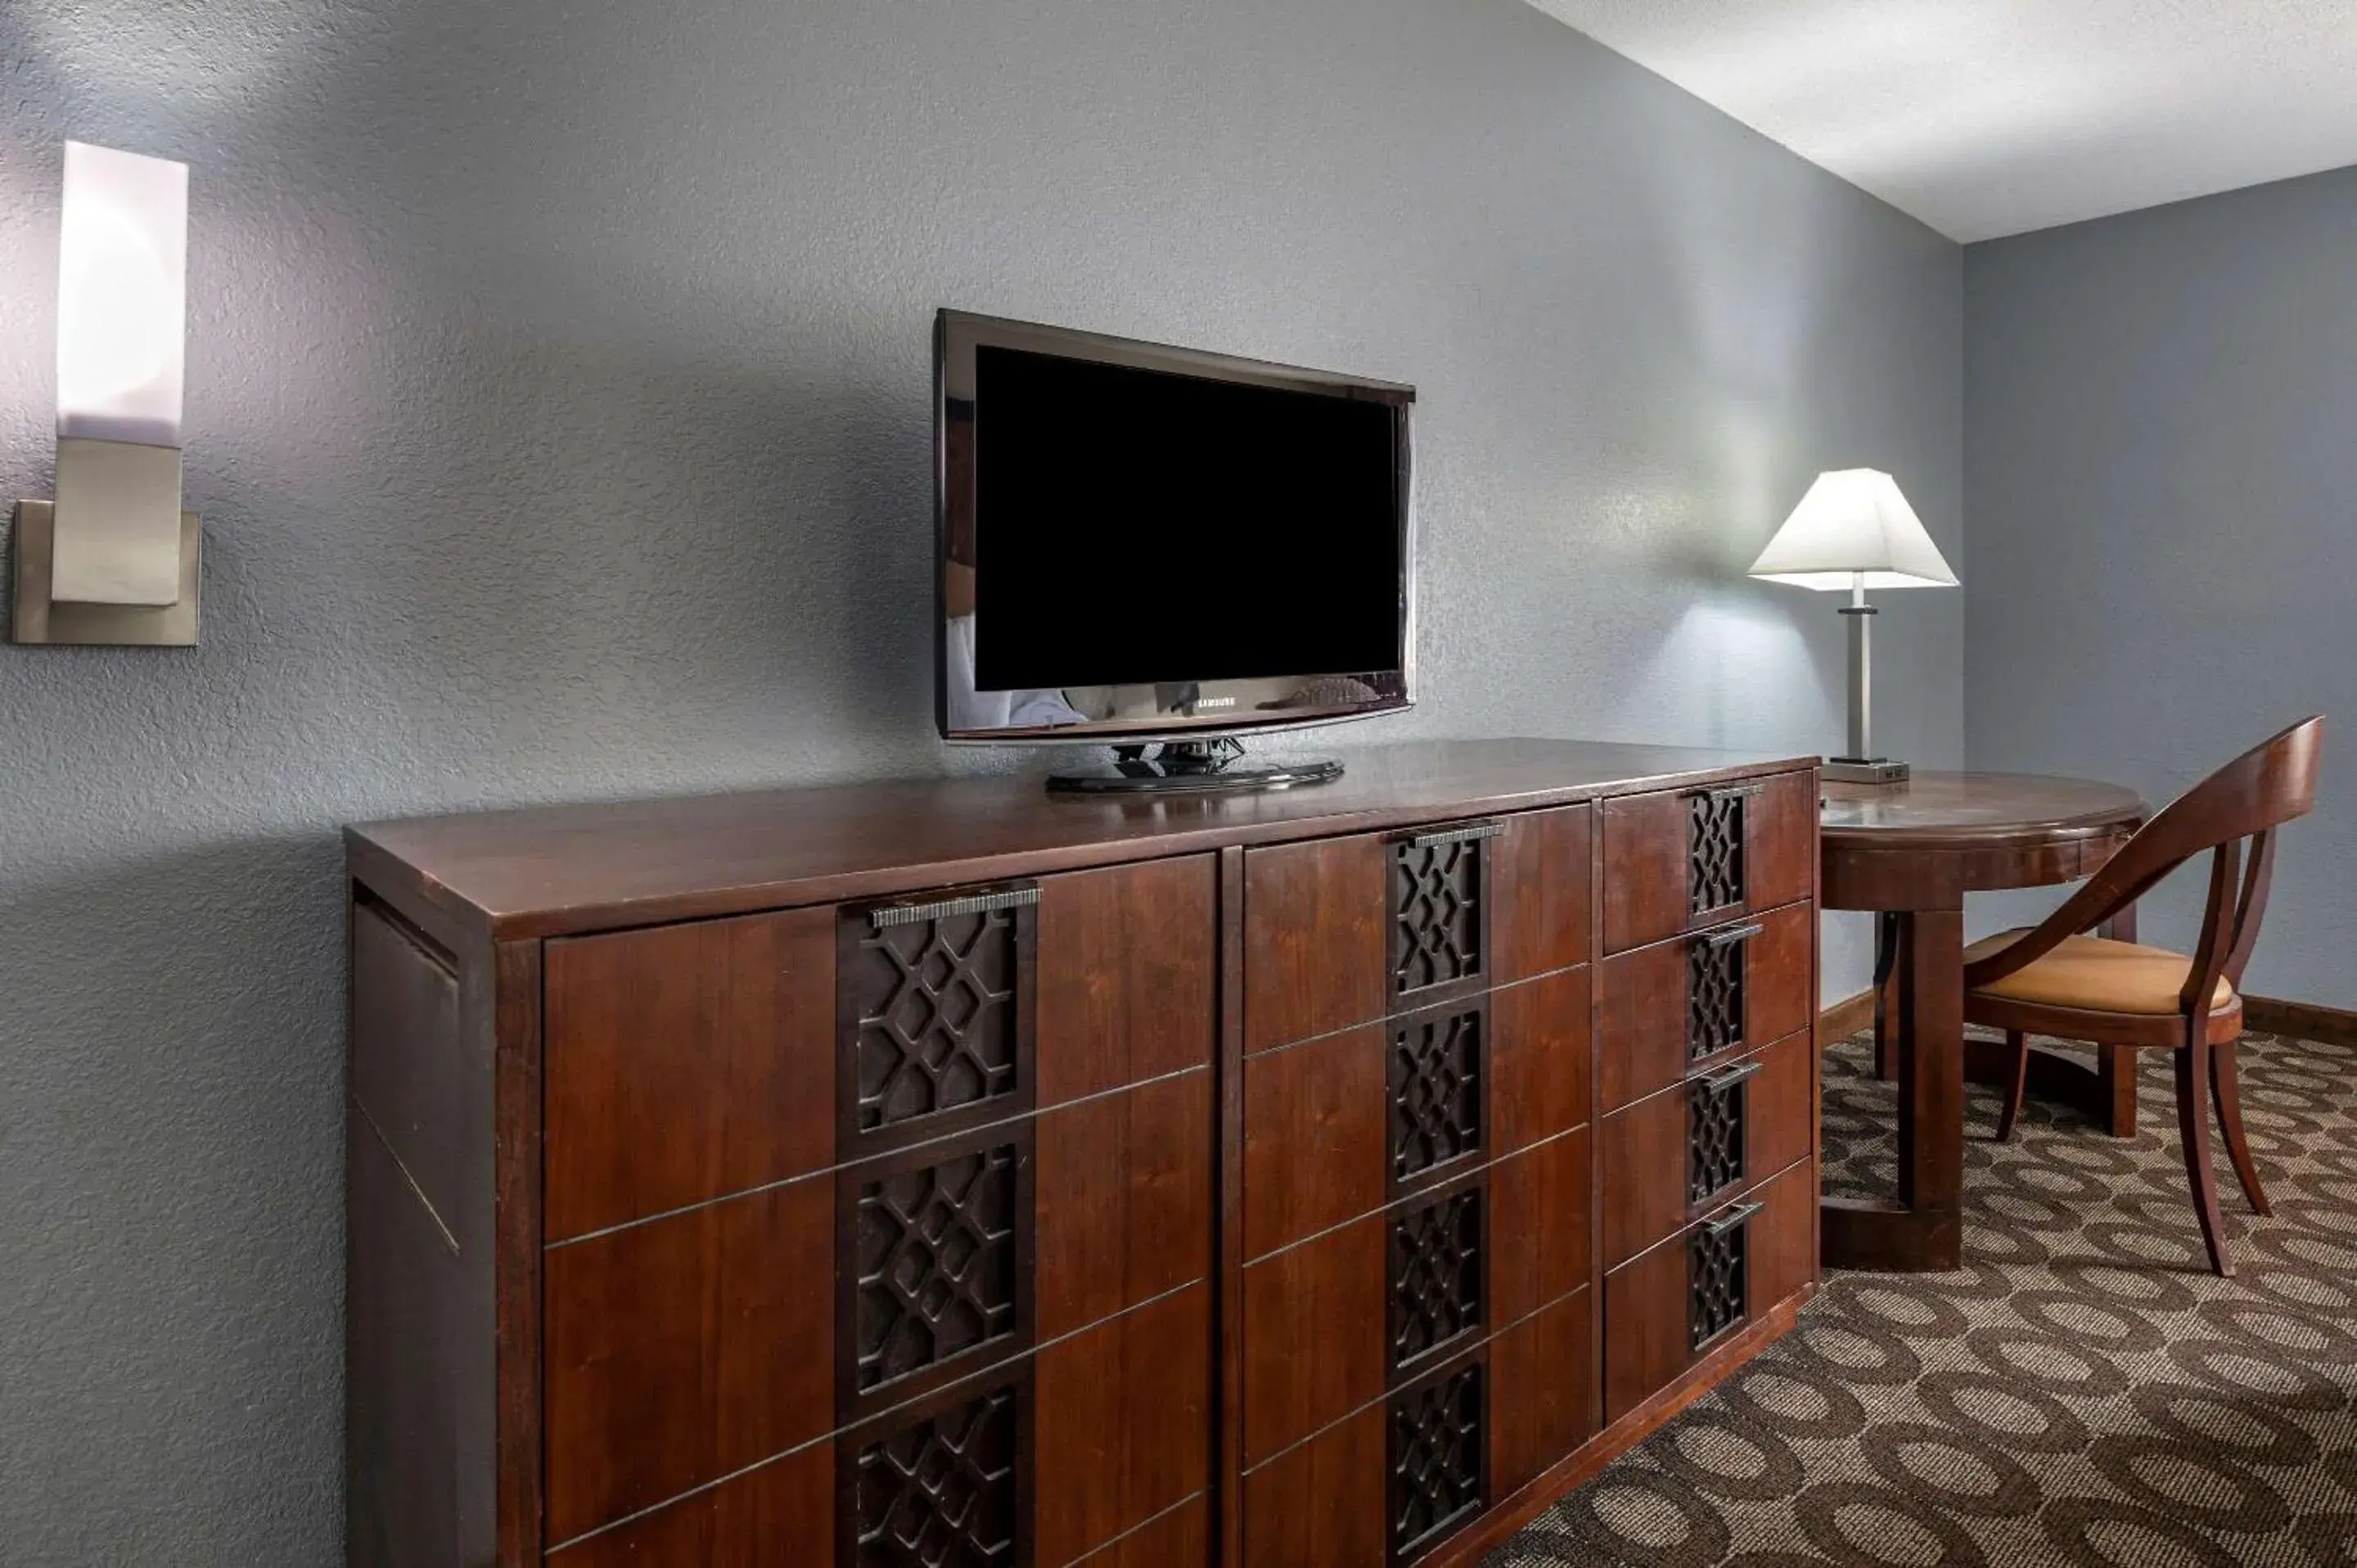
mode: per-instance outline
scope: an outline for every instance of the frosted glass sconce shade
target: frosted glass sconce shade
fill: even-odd
[[[58,345],[59,435],[178,448],[182,435],[188,169],[186,165],[77,143],[66,144],[60,237]]]
[[[188,169],[184,164],[77,143],[64,146],[57,330],[57,484],[55,502],[24,501],[18,506],[12,639],[20,643],[185,644],[195,641],[199,521],[181,508]]]

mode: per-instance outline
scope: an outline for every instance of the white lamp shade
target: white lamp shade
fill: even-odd
[[[58,435],[177,448],[181,445],[185,323],[185,281],[188,167],[184,164],[71,142],[65,145],[58,332]]]
[[[1749,570],[1750,576],[1820,590],[1958,585],[1958,580],[1889,474],[1864,468],[1822,473]]]

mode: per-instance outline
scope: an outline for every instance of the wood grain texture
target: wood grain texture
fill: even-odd
[[[554,941],[547,946],[546,1223],[550,1240],[558,1240],[823,1168],[834,1160],[835,922],[832,909],[809,909]]]
[[[1746,812],[1746,908],[1755,912],[1813,897],[1818,862],[1819,788],[1815,773],[1775,775],[1761,780],[1761,793],[1749,801]]]
[[[1756,1317],[1816,1278],[1815,1171],[1806,1164],[1792,1165],[1760,1187],[1754,1197],[1765,1206],[1749,1223],[1747,1249],[1749,1316]]]
[[[1490,1322],[1512,1323],[1588,1283],[1592,1252],[1590,1223],[1591,1137],[1585,1127],[1496,1162],[1490,1170]]]
[[[1591,954],[1594,809],[1585,804],[1506,816],[1503,831],[1491,846],[1491,909],[1497,930],[1493,978],[1502,983],[1586,962]]]
[[[1066,1564],[1204,1488],[1208,1480],[1212,1353],[1210,1286],[1200,1283],[1044,1348],[1038,1355],[1035,1398],[1038,1487],[1034,1561]]]
[[[1598,1106],[1606,1114],[1682,1080],[1689,1066],[1687,1005],[1689,962],[1686,942],[1681,938],[1611,956],[1596,967]]]
[[[1687,806],[1679,791],[1661,791],[1613,799],[1602,804],[1600,816],[1603,858],[1603,944],[1605,952],[1615,953],[1674,937],[1687,929]]]
[[[825,1434],[834,1423],[834,1184],[820,1176],[552,1250],[547,1253],[547,1530],[559,1542]]]
[[[1593,1292],[1585,1289],[1498,1333],[1491,1348],[1491,1495],[1494,1500],[1512,1493],[1573,1452],[1598,1429]]]
[[[1810,1026],[1815,985],[1815,909],[1803,903],[1756,917],[1760,932],[1744,945],[1745,1030],[1737,1044],[1703,1063],[1688,1057],[1689,944],[1701,937],[1676,939],[1608,958],[1598,968],[1598,1078],[1600,1106],[1609,1112],[1681,1080],[1697,1065],[1717,1067],[1757,1045]]]
[[[1603,1418],[1608,1424],[1623,1417],[1682,1373],[1692,1361],[1687,1300],[1689,1272],[1683,1230],[1605,1274],[1603,1305],[1604,1344]]]
[[[1754,1055],[1763,1068],[1747,1085],[1748,1095],[1745,1180],[1755,1183],[1809,1155],[1813,1150],[1817,1119],[1810,1036],[1804,1030],[1773,1043]]]
[[[1600,1122],[1598,1155],[1601,1225],[1600,1243],[1604,1266],[1610,1270],[1682,1228],[1687,1220],[1687,1148],[1690,1091],[1683,1080],[1606,1115]]]
[[[464,1197],[489,1186],[490,1129],[469,1121],[470,1112],[488,1112],[480,1061],[468,1052],[459,1026],[460,985],[456,959],[383,905],[356,901],[350,915],[352,955],[350,1079],[351,1094],[440,1222],[465,1246],[490,1245],[489,1235],[460,1235],[476,1215]]]
[[[884,896],[923,888],[1174,855],[1225,846],[1303,841],[1577,802],[1613,792],[1716,784],[1757,772],[1806,768],[1813,758],[1559,740],[1419,741],[1354,750],[1344,779],[1311,789],[1139,802],[1049,798],[1036,777],[933,779],[532,809],[368,824],[346,829],[349,854],[410,900],[431,905],[454,924],[503,938],[544,936]]]
[[[1592,967],[1584,965],[1535,981],[1500,988],[1491,998],[1490,1120],[1492,1152],[1503,1155],[1590,1120],[1593,1093]]]
[[[1211,855],[1193,855],[1044,878],[1038,918],[1037,1076],[1042,1107],[1210,1063],[1214,1045],[1216,967],[1215,865]]]
[[[404,1178],[391,1151],[354,1104],[347,1115],[347,1207],[355,1245],[347,1251],[346,1561],[359,1568],[464,1561],[456,1454],[465,1402],[483,1391],[464,1387],[455,1359],[436,1353],[463,1332],[464,1284],[460,1255]]]
[[[813,1539],[823,1539],[834,1499],[834,1444],[822,1441],[614,1530],[590,1536],[555,1552],[550,1560],[565,1568],[775,1568],[776,1564],[808,1561]]]
[[[1245,1465],[1253,1466],[1381,1394],[1386,1383],[1385,1304],[1387,1221],[1378,1214],[1251,1264],[1243,1271],[1242,1332],[1243,1359],[1243,1431]]]
[[[1386,1197],[1389,1142],[1388,1036],[1384,1025],[1372,1025],[1249,1058],[1243,1064],[1243,1249],[1248,1261],[1381,1208]]]
[[[1244,1560],[1249,1568],[1384,1568],[1388,1555],[1385,1407],[1374,1404],[1246,1476],[1243,1486]]]
[[[1035,1194],[1037,1330],[1043,1340],[1057,1337],[1211,1273],[1212,1230],[1212,1075],[1202,1070],[1042,1112],[1037,1122]]]
[[[1817,921],[1814,908],[1803,903],[1758,916],[1763,932],[1750,944],[1746,985],[1746,1045],[1756,1046],[1809,1027],[1813,1020],[1816,975]]]
[[[1208,1494],[1200,1495],[1081,1560],[1085,1568],[1208,1568],[1213,1531],[1211,1499]]]
[[[1215,1318],[1218,1366],[1214,1407],[1212,1513],[1218,1538],[1214,1561],[1226,1565],[1241,1562],[1243,1550],[1241,1489],[1245,1363],[1242,1333],[1243,1289],[1243,936],[1244,850],[1232,845],[1218,853],[1220,949],[1218,1076],[1219,1087],[1217,1247],[1220,1293]]]
[[[1388,995],[1386,963],[1387,906],[1385,847],[1379,839],[1362,835],[1249,852],[1245,869],[1245,1049],[1256,1051],[1372,1020],[1383,1014]]]
[[[479,1380],[488,1376],[495,1391],[493,1484],[498,1561],[503,1564],[534,1563],[544,1550],[544,1325],[543,1293],[543,1053],[544,943],[522,940],[498,942],[486,961],[471,958],[462,971],[462,1026],[478,1058],[492,1061],[495,1233],[490,1278],[475,1287],[491,1298],[495,1333],[488,1344],[473,1334],[459,1339],[449,1350],[465,1376]],[[482,1437],[468,1432],[454,1457],[463,1492],[474,1485]]]

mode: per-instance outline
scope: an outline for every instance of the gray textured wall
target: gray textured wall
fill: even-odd
[[[1973,766],[2119,779],[2160,803],[2287,723],[2318,710],[2332,714],[2318,812],[2286,834],[2269,919],[2247,980],[2257,993],[2357,1007],[2357,167],[1968,248],[1966,254],[1966,480],[1973,553],[1967,582],[1967,745]],[[2184,946],[2197,940],[2202,870],[2177,876],[2147,905],[2147,939]],[[2052,898],[2016,895],[1975,910],[1975,930],[2042,913]]]
[[[1960,563],[1960,250],[1512,0],[885,0],[510,1],[10,0],[0,11],[0,495],[48,493],[58,141],[71,134],[192,162],[189,495],[206,516],[205,646],[192,652],[0,651],[0,1556],[13,1563],[321,1564],[339,1537],[341,981],[338,823],[443,808],[1005,765],[931,738],[928,647],[930,317],[943,303],[1416,381],[1421,388],[1426,705],[1413,717],[1329,737],[1535,733],[1820,750],[1838,736],[1841,644],[1829,601],[1738,575],[1818,468],[1889,467]],[[1961,750],[1961,596],[1914,595],[1885,618],[1889,738],[1935,760]],[[1855,934],[1842,928],[1835,987],[1856,982]]]

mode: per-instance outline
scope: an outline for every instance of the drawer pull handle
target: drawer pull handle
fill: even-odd
[[[1693,940],[1701,945],[1713,950],[1718,950],[1747,941],[1763,934],[1764,928],[1760,923],[1754,922],[1701,934]]]
[[[1420,833],[1408,840],[1409,848],[1423,849],[1459,843],[1481,840],[1499,836],[1505,829],[1501,822],[1492,821]]]
[[[1765,784],[1758,782],[1714,789],[1705,792],[1706,798],[1715,802],[1759,796],[1764,793]]]
[[[1040,901],[1040,889],[1035,886],[960,897],[925,903],[881,906],[871,910],[868,915],[874,928],[877,929],[1034,905]]]
[[[1765,1063],[1755,1059],[1736,1066],[1717,1074],[1706,1077],[1700,1080],[1702,1087],[1715,1094],[1725,1092],[1764,1069]]]
[[[1741,1226],[1765,1208],[1764,1202],[1755,1200],[1738,1204],[1719,1217],[1705,1223],[1704,1230],[1714,1237],[1720,1236]]]

